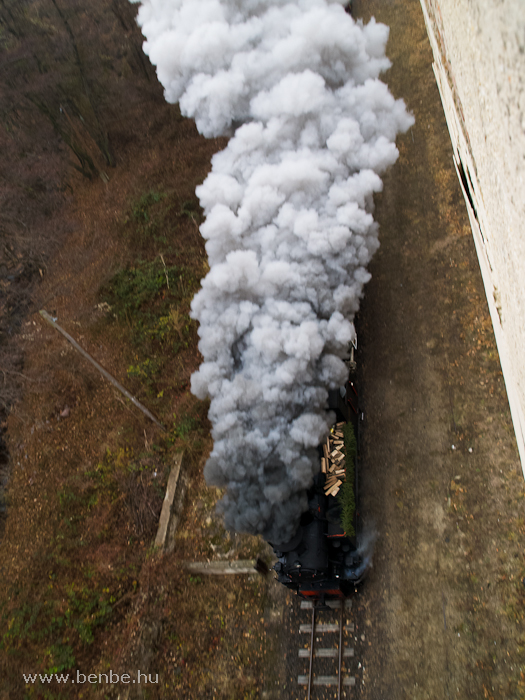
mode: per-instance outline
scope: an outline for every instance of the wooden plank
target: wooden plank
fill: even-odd
[[[184,562],[183,564],[186,569],[192,573],[204,575],[237,575],[241,574],[246,575],[259,575],[255,568],[255,560],[235,560],[233,561],[195,562]]]
[[[176,527],[178,520],[178,515],[173,508],[175,496],[185,489],[183,479],[179,480],[180,478],[183,457],[183,453],[181,452],[175,454],[168,481],[159,521],[157,533],[155,540],[155,546],[162,550],[166,545],[172,524]],[[172,546],[171,539],[168,543],[168,547]]]

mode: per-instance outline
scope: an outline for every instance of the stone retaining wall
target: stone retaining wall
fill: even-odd
[[[440,91],[454,151],[454,159],[470,218],[502,366],[522,465],[525,472],[525,15],[523,0],[503,0],[495,4],[492,0],[420,0],[434,56],[434,70]]]

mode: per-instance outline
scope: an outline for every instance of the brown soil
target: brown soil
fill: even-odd
[[[72,222],[72,231],[53,259],[48,260],[33,296],[34,309],[44,308],[107,370],[151,409],[166,427],[165,434],[116,391],[73,347],[35,312],[22,322],[22,330],[10,346],[23,353],[22,395],[8,416],[6,437],[10,455],[8,513],[0,549],[0,627],[2,698],[44,697],[45,684],[24,684],[22,673],[135,673],[139,669],[161,679],[149,689],[149,698],[174,693],[182,697],[228,697],[237,692],[251,693],[264,675],[261,662],[268,646],[260,637],[264,628],[265,580],[255,577],[236,580],[233,586],[188,575],[182,561],[207,558],[254,557],[266,549],[256,538],[227,536],[213,509],[220,493],[204,486],[201,461],[210,448],[206,408],[189,394],[189,377],[199,364],[196,327],[188,318],[189,302],[206,267],[203,242],[198,233],[199,214],[194,189],[206,177],[212,155],[225,141],[202,139],[191,122],[181,118],[177,107],[166,105],[158,88],[147,91],[127,114],[125,144],[116,149],[118,166],[109,172],[109,182],[87,180],[70,168],[67,181],[73,195],[60,214]],[[142,310],[155,319],[153,340],[135,316],[118,320],[102,301],[118,270],[140,268],[142,260],[184,271]],[[160,557],[152,548],[173,452],[185,448],[190,464],[190,492],[172,557]],[[113,697],[128,689],[121,685],[58,686],[54,681],[48,690],[55,697]],[[135,370],[152,358],[157,364],[151,376]],[[143,215],[143,203],[150,193],[156,193]]]
[[[81,672],[133,671],[139,662],[161,678],[148,697],[215,698],[304,697],[293,679],[300,671],[295,661],[297,602],[264,578],[204,579],[187,575],[180,563],[185,559],[267,556],[267,551],[256,538],[227,536],[213,511],[219,493],[204,486],[200,467],[209,445],[204,411],[188,393],[189,376],[198,363],[195,329],[189,327],[186,345],[174,352],[154,346],[164,365],[153,383],[131,378],[126,370],[143,358],[136,326],[115,322],[99,307],[100,290],[120,267],[163,255],[166,265],[182,264],[201,275],[206,266],[190,203],[221,141],[206,141],[152,90],[127,116],[132,134],[117,145],[117,165],[106,184],[69,174],[73,194],[68,212],[74,230],[47,269],[37,299],[104,366],[138,395],[170,429],[166,437],[129,405],[36,314],[27,319],[15,343],[24,352],[24,395],[9,417],[7,435],[11,458],[8,519],[0,551],[3,698],[41,697],[23,685],[20,673],[49,669],[56,645],[71,646]],[[399,142],[400,160],[388,176],[376,211],[381,227],[381,247],[374,260],[359,320],[363,407],[362,515],[377,536],[373,570],[354,602],[356,630],[355,657],[350,670],[358,682],[351,694],[364,699],[523,698],[525,573],[522,538],[525,533],[524,488],[501,371],[466,213],[453,167],[449,139],[431,67],[431,53],[418,0],[354,1],[354,16],[374,16],[392,27],[388,53],[394,65],[385,78],[396,96],[405,98],[417,124]],[[173,556],[155,557],[151,547],[172,453],[183,446],[193,455],[189,493]],[[147,237],[130,213],[143,194],[154,191],[168,194],[154,214],[169,233],[170,246]],[[65,635],[42,616],[46,601],[52,601],[57,619],[78,613],[80,622]],[[48,628],[15,627],[21,609],[35,612]],[[117,697],[124,688],[85,687],[81,697]],[[55,697],[80,697],[80,688],[52,688]],[[194,431],[182,430],[180,419],[188,414],[194,420]],[[108,604],[112,612],[96,626],[92,620]],[[95,636],[91,642],[81,638],[88,626]],[[170,342],[183,332],[175,323]],[[176,308],[187,314],[188,297]]]

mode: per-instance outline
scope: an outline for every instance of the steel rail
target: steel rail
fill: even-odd
[[[315,602],[313,602],[312,609],[312,628],[311,632],[310,653],[309,675],[308,680],[308,685],[307,700],[311,700],[311,692],[313,676],[313,667],[314,651],[315,629],[315,619],[316,607]]]
[[[340,613],[339,643],[338,668],[338,700],[341,700],[342,684],[342,672],[343,650],[343,633],[344,623],[345,603],[345,599],[341,600]]]

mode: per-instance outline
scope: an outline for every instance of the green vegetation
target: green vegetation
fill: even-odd
[[[341,526],[348,536],[352,538],[355,534],[354,522],[355,508],[354,479],[355,475],[355,460],[357,453],[357,443],[353,427],[351,423],[346,423],[343,429],[346,460],[345,464],[346,468],[346,479],[342,486],[338,496],[338,500],[341,510]]]
[[[198,425],[198,421],[193,417],[189,415],[182,416],[178,421],[176,415],[174,415],[174,421],[172,434],[176,437],[183,438],[187,437]]]
[[[346,423],[343,428],[344,441],[345,451],[347,459],[347,469],[348,467],[348,460],[352,461],[351,462],[351,468],[353,474],[354,466],[354,461],[357,454],[357,442],[353,426],[351,423]]]
[[[128,523],[134,537],[153,538],[161,508],[168,474],[168,469],[164,462],[162,449],[145,451],[137,456],[131,448],[120,448],[114,451],[107,449],[103,460],[92,470],[85,474],[92,482],[83,485],[83,491],[78,498],[83,500],[92,519],[96,519],[103,513],[107,513],[108,522],[120,520]],[[97,534],[98,540],[102,540],[112,533],[104,528]]]
[[[40,673],[59,673],[73,668],[93,654],[92,646],[100,636],[119,620],[114,608],[135,593],[137,588],[136,572],[147,543],[153,540],[165,491],[168,470],[165,452],[168,448],[155,445],[139,454],[129,446],[107,451],[93,469],[67,477],[54,496],[53,538],[33,558],[17,582],[11,585],[9,601],[4,603],[0,618],[0,651],[24,667],[30,666]],[[121,551],[111,568],[98,566],[99,552],[109,545]]]
[[[183,266],[166,265],[163,257],[160,255],[152,261],[146,261],[139,259],[136,263],[116,272],[109,282],[104,285],[100,292],[101,301],[109,304],[114,318],[126,324],[132,332],[131,341],[137,346],[156,341],[163,343],[171,341],[184,344],[187,340],[190,329],[194,324],[189,317],[189,302],[199,284],[194,274]]]
[[[105,322],[118,322],[124,344],[134,352],[127,357],[127,375],[133,382],[132,391],[139,394],[142,388],[149,397],[162,398],[168,382],[175,380],[178,372],[167,371],[175,356],[189,348],[196,338],[196,323],[189,318],[190,301],[198,286],[198,279],[191,270],[182,265],[167,264],[161,253],[151,261],[140,259],[133,264],[117,271],[100,291],[99,298],[110,306],[111,313]]]
[[[170,300],[181,296],[177,292],[179,279],[184,272],[175,266],[166,267],[161,259],[157,258],[151,261],[138,260],[135,265],[119,270],[101,291],[102,300],[110,304],[116,319],[130,323],[145,323],[147,318],[153,313],[152,305],[156,305],[154,310],[162,312],[168,309]]]
[[[171,205],[168,194],[154,189],[142,194],[136,201],[131,203],[129,214],[124,221],[128,225],[126,231],[131,243],[150,250],[154,246],[166,246],[167,242],[168,216]]]
[[[164,192],[157,189],[151,189],[130,203],[128,213],[124,220],[126,237],[131,244],[150,253],[161,249],[169,250],[176,239],[176,228],[190,220],[196,232],[202,219],[202,213],[196,196],[193,194],[192,198],[181,202],[175,192]]]
[[[146,224],[150,222],[152,217],[150,209],[151,210],[152,206],[160,201],[167,196],[165,193],[161,193],[151,190],[150,191],[141,195],[137,202],[132,205],[132,216],[134,221],[139,223]]]
[[[127,369],[127,373],[129,377],[133,377],[141,380],[145,382],[150,382],[158,373],[159,369],[158,362],[154,359],[146,358],[144,361],[140,362],[136,365],[130,365]]]
[[[26,603],[2,616],[2,625],[5,630],[0,641],[0,650],[10,655],[25,653],[31,648],[39,650],[39,662],[45,673],[55,673],[71,669],[76,663],[75,648],[80,650],[94,642],[96,628],[104,626],[110,618],[115,597],[110,595],[109,589],[105,589],[101,592],[87,586],[73,583],[64,586],[57,583],[50,576],[50,582],[42,588],[46,598],[30,603]]]

